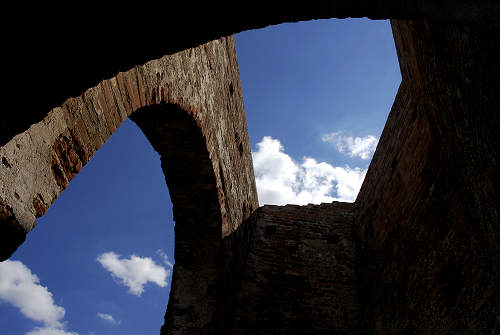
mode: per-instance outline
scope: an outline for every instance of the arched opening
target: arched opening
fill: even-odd
[[[125,329],[133,333],[158,333],[163,320],[169,292],[174,251],[174,225],[172,213],[172,205],[158,155],[139,128],[131,120],[126,120],[73,180],[67,189],[38,221],[38,225],[9,260],[22,262],[41,281],[28,287],[29,279],[25,274],[17,279],[24,282],[25,290],[18,290],[16,302],[25,294],[29,297],[25,303],[51,312],[63,307],[65,314],[58,320],[65,325],[64,332],[77,334],[102,333],[111,334],[122,333]],[[42,316],[41,312],[28,317],[18,309],[26,305],[12,306],[8,303],[1,303],[2,317],[0,323],[5,334],[25,334],[38,328],[47,328],[48,318],[33,320]],[[53,303],[48,303],[42,299],[48,295],[37,296],[36,292],[45,286],[48,293],[52,293]],[[107,262],[99,262],[107,254]]]
[[[128,116],[138,124],[155,149],[162,157],[162,167],[171,192],[176,230],[176,263],[165,326],[169,329],[189,329],[209,332],[213,330],[216,298],[218,292],[217,279],[217,252],[223,236],[229,234],[258,207],[245,118],[237,69],[234,42],[231,36],[196,48],[149,62],[101,83],[78,97],[69,99],[61,106],[50,111],[46,118],[15,137],[0,149],[2,160],[0,183],[5,204],[2,216],[2,230],[10,244],[10,220],[26,233],[35,226],[35,218],[41,216],[101,146]],[[2,259],[7,258],[22,240],[2,247]],[[114,262],[117,256],[108,255]]]
[[[74,178],[75,190],[62,200],[67,203],[67,208],[57,208],[58,202],[50,211],[62,211],[59,217],[50,216],[41,220],[39,229],[41,236],[33,235],[23,250],[14,260],[27,258],[26,262],[34,273],[43,276],[47,271],[52,273],[47,280],[62,288],[66,306],[80,296],[82,301],[73,304],[71,311],[76,314],[84,312],[87,316],[71,323],[71,313],[65,321],[61,318],[57,322],[69,322],[68,330],[77,329],[81,332],[95,331],[95,329],[84,329],[96,321],[96,315],[112,325],[123,323],[129,330],[146,331],[152,327],[156,333],[163,322],[151,321],[151,316],[141,321],[148,323],[148,327],[138,328],[137,322],[127,322],[125,312],[130,310],[131,300],[143,293],[143,287],[149,280],[163,287],[167,278],[147,277],[145,282],[140,278],[160,269],[168,246],[173,247],[172,210],[175,222],[175,260],[170,299],[161,291],[156,290],[156,301],[148,306],[136,302],[135,307],[143,309],[136,312],[136,318],[149,310],[156,309],[155,314],[163,314],[167,298],[169,306],[164,322],[167,329],[184,329],[212,331],[217,291],[217,254],[222,238],[222,217],[216,178],[205,137],[193,116],[175,104],[161,104],[140,108],[129,116],[143,132],[142,141],[149,142],[156,153],[156,165],[161,159],[161,170],[147,171],[139,166],[150,159],[129,146],[137,146],[130,137],[137,137],[138,129],[128,121],[122,125],[118,140],[113,136],[99,152],[89,168],[94,179],[90,183],[112,183],[115,187],[95,189],[85,183],[85,178]],[[167,185],[171,193],[162,195],[163,205],[149,206],[144,194],[133,194],[123,200],[124,193],[147,192],[147,184],[156,195]],[[99,296],[99,292],[117,290],[110,275],[96,263],[96,258],[117,282],[129,287],[130,297]],[[135,176],[121,172],[121,165],[136,165]],[[131,178],[130,189],[119,188],[117,184],[124,178]],[[106,159],[120,165],[100,164],[103,155],[114,156]],[[56,310],[64,307],[54,303],[48,307]],[[141,149],[150,154],[154,154],[143,143]],[[166,212],[169,216],[154,214],[147,211]],[[77,281],[84,278],[86,283],[79,288]],[[57,221],[52,228],[58,230],[50,233],[51,221]],[[41,329],[36,323],[30,322],[29,326]],[[132,271],[145,271],[136,276]],[[98,167],[106,167],[105,171],[97,171]],[[146,222],[161,219],[165,222]],[[96,206],[92,201],[104,202]],[[94,221],[87,225],[84,219]],[[131,266],[126,274],[123,268]],[[45,245],[58,245],[47,249]],[[106,330],[112,334],[116,328]],[[95,307],[89,302],[93,298]],[[106,194],[97,195],[101,191]]]
[[[356,221],[366,253],[363,289],[368,298],[364,302],[369,331],[387,333],[403,331],[429,333],[436,329],[453,333],[495,328],[497,323],[494,316],[498,309],[499,250],[496,197],[498,186],[496,167],[498,88],[498,5],[470,3],[464,0],[451,7],[448,2],[435,6],[431,0],[413,5],[386,3],[367,6],[356,3],[331,5],[320,2],[305,6],[284,6],[278,3],[266,10],[258,2],[242,15],[251,18],[241,22],[220,10],[221,19],[210,15],[221,8],[214,6],[211,13],[198,8],[198,13],[208,22],[202,27],[211,27],[212,21],[221,25],[215,28],[199,29],[199,35],[170,34],[178,39],[173,42],[175,50],[185,50],[185,42],[199,45],[200,38],[208,40],[231,32],[272,23],[332,16],[363,16],[392,18],[403,75],[403,83],[393,106],[382,149],[376,164],[372,164],[370,180],[356,203]],[[164,28],[165,20],[151,20],[151,16],[143,15],[145,24],[128,25],[136,32],[135,38],[140,41],[142,36],[153,39],[147,46],[160,45],[156,31],[176,31],[180,22],[197,22],[191,10],[169,12],[179,13],[178,20],[167,20],[171,28]],[[81,30],[60,29],[60,21],[53,19],[60,41],[76,45],[75,40],[92,45],[100,35],[102,44],[114,48],[116,43],[109,43],[109,34],[89,33],[85,28],[95,22],[74,24]],[[195,80],[189,92],[179,86],[182,96],[168,88],[168,81],[153,87],[161,89],[139,96],[153,102],[167,101],[181,104],[206,86]],[[13,113],[2,126],[2,145],[11,140],[12,136],[39,119],[40,108],[28,108],[34,110],[26,119],[22,113]],[[31,68],[23,66],[32,58],[23,57],[17,64],[19,69],[26,68],[25,72],[15,73],[12,100],[17,102],[25,99],[24,80],[30,77],[45,79],[51,76],[30,74]],[[2,230],[15,234],[10,225],[15,194],[9,200],[2,199]],[[118,34],[126,39],[118,53],[106,53],[110,49],[89,48],[93,57],[126,55],[132,39],[129,34]],[[237,201],[236,210],[226,212],[230,216],[237,212],[223,236],[230,234],[245,215],[248,202]],[[63,66],[53,66],[65,74],[53,76],[60,89],[70,80],[78,78]],[[60,58],[53,58],[51,65],[64,58],[77,62],[88,55],[76,52],[60,53]],[[438,274],[449,269],[462,277],[454,283],[442,283],[443,277]],[[195,51],[192,58],[180,56],[174,64],[198,65]],[[30,57],[32,44],[23,38],[12,35],[26,47],[19,50]],[[102,77],[97,70],[92,82],[79,76],[84,88],[94,85]],[[236,138],[228,126],[219,132],[207,131],[217,137],[229,133],[232,141]],[[211,96],[187,104],[192,107],[218,100]],[[43,209],[33,193],[27,201],[36,203],[33,215]],[[133,93],[116,101],[138,104]],[[130,21],[116,15],[115,20],[132,22],[138,15],[132,7]],[[33,221],[28,214],[20,228],[30,229]],[[6,157],[4,164],[7,170],[20,165]],[[53,56],[47,52],[46,58],[40,58],[41,69],[53,69],[43,62]],[[35,29],[38,22],[27,27],[48,37],[47,30]],[[230,81],[220,80],[220,91],[226,91]],[[161,81],[162,74],[151,71],[148,75]],[[47,86],[37,97],[55,89],[51,84]],[[215,168],[217,185],[221,187],[219,170]],[[92,138],[98,148],[100,140],[97,136]],[[223,166],[224,173],[237,170]],[[216,109],[207,108],[203,110],[217,113]],[[158,26],[152,28],[149,22],[157,22]],[[216,155],[215,162],[225,157]],[[90,67],[99,62],[88,61]],[[176,79],[182,80],[185,70]],[[131,87],[121,87],[123,93]],[[33,41],[40,37],[33,33]],[[120,24],[109,24],[113,29]]]

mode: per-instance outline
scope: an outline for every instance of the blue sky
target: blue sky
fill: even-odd
[[[168,300],[174,244],[172,207],[157,154],[134,123],[128,119],[103,146],[48,211],[11,259],[0,264],[0,328],[5,335],[45,335],[158,334]],[[389,21],[356,20],[328,20],[275,26],[236,35],[238,59],[260,202],[282,204],[354,199],[388,114],[401,79]]]

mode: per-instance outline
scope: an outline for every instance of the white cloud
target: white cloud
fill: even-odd
[[[158,265],[149,257],[145,257],[143,258],[132,254],[129,259],[121,258],[115,252],[107,252],[98,256],[97,260],[104,268],[110,272],[114,278],[120,280],[121,283],[129,288],[129,293],[140,296],[144,290],[144,286],[147,282],[151,282],[161,287],[167,286],[167,282],[166,279],[170,272],[160,265]]]
[[[104,313],[97,313],[97,317],[112,324],[113,324],[117,325],[121,323],[121,321],[116,320],[112,315]]]
[[[375,151],[378,141],[377,137],[370,135],[363,137],[358,137],[344,136],[342,132],[333,132],[335,133],[326,134],[322,136],[322,140],[336,146],[340,153],[346,152],[349,156],[353,157],[357,156],[365,160],[370,158],[371,154]]]
[[[162,249],[158,249],[156,252],[162,259],[165,265],[166,265],[170,268],[173,268],[173,264],[170,260],[168,256]]]
[[[257,151],[252,153],[253,162],[259,201],[260,205],[269,204],[283,205],[288,204],[297,204],[302,205],[310,203],[316,203],[338,201],[354,201],[360,188],[366,173],[364,169],[345,167],[335,167],[325,162],[318,163],[314,158],[305,157],[302,163],[298,163],[285,153],[280,141],[266,135],[257,145]]]
[[[58,328],[45,327],[43,328],[36,328],[32,330],[25,334],[27,335],[79,335],[76,333],[72,332],[68,332]]]
[[[6,260],[0,263],[0,300],[3,300],[18,308],[23,315],[32,320],[44,323],[44,327],[36,328],[28,332],[27,335],[77,335],[76,333],[64,331],[62,320],[65,314],[65,310],[62,306],[57,306],[54,302],[52,294],[47,287],[42,286],[38,277],[25,265],[19,261]]]

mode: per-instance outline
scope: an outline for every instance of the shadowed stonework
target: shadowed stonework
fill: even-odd
[[[216,298],[216,257],[222,238],[231,232],[258,207],[252,163],[233,38],[228,37],[138,66],[109,80],[105,80],[76,98],[70,98],[62,106],[52,109],[46,118],[15,137],[0,149],[2,161],[0,180],[1,199],[6,198],[0,203],[1,257],[6,260],[24,240],[24,235],[35,227],[35,218],[41,216],[99,148],[128,116],[137,123],[160,156],[164,173],[170,192],[176,224],[176,259],[169,302],[171,317],[166,320],[170,329],[213,329],[213,317]]]
[[[71,20],[71,8],[60,7],[43,18],[30,6],[18,20],[24,24],[6,40],[12,49],[7,95],[17,104],[24,100],[26,80],[33,77],[32,95],[22,110],[3,114],[0,137],[0,256],[7,260],[36,222],[125,118],[132,117],[162,157],[162,165],[173,202],[176,225],[176,261],[169,303],[161,334],[364,334],[500,334],[500,225],[498,219],[498,181],[497,156],[500,100],[500,3],[465,1],[441,2],[343,2],[315,1],[295,7],[290,4],[252,2],[244,12],[235,12],[234,6],[208,5],[186,9],[186,5],[148,7],[148,15],[138,15],[148,6],[107,16],[107,7],[95,14],[95,26],[88,20]],[[258,206],[233,37],[222,37],[242,30],[298,20],[346,16],[390,17],[403,79],[362,188],[354,204],[338,203],[304,206]],[[42,49],[39,34],[50,36]],[[181,30],[187,24],[204,28]],[[94,46],[79,51],[78,45]]]
[[[222,300],[223,306],[219,314],[224,328],[222,332],[230,334],[263,334],[271,332],[282,334],[362,334],[360,319],[359,272],[357,257],[357,246],[354,222],[354,204],[335,202],[330,204],[300,206],[296,205],[260,207],[247,222],[241,225],[238,232],[224,240],[225,287],[226,297],[233,299]]]
[[[499,27],[432,23],[419,21],[391,21],[403,80],[363,185],[356,201],[358,226],[361,230],[362,252],[360,262],[365,269],[363,283],[366,317],[375,333],[430,333],[469,334],[476,333],[495,334],[494,329],[500,322],[500,231],[497,202],[498,178],[496,163],[497,158],[499,115],[500,32]]]

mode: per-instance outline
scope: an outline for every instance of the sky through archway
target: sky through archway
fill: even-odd
[[[173,225],[170,200],[158,156],[137,127],[128,119],[105,144],[40,221],[38,226],[9,261],[0,264],[0,328],[5,335],[81,335],[158,333],[167,304],[173,254]],[[275,26],[236,34],[236,43],[246,112],[260,202],[279,204],[354,200],[388,115],[401,79],[389,21],[349,20],[323,20]],[[29,306],[38,305],[47,308],[30,310]]]

